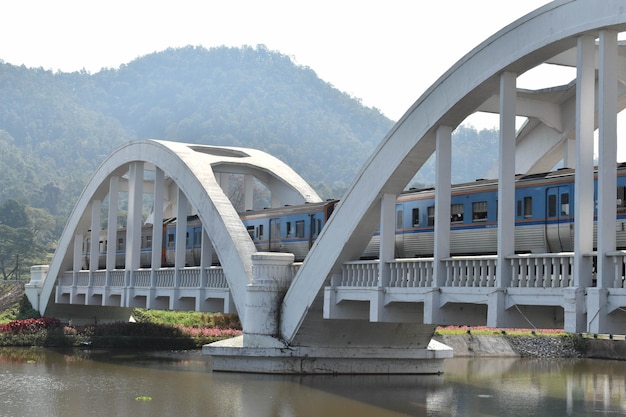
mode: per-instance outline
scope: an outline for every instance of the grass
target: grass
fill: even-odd
[[[496,335],[519,336],[550,336],[552,337],[569,335],[561,329],[524,329],[520,328],[502,329],[491,328],[484,326],[440,326],[435,330],[435,335],[464,335],[468,334],[475,335]]]

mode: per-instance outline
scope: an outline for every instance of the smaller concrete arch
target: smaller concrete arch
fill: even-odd
[[[224,270],[234,303],[245,326],[245,289],[252,276],[251,256],[256,250],[237,212],[222,189],[217,179],[220,172],[237,173],[258,177],[287,204],[321,201],[314,190],[290,168],[277,159],[263,152],[241,148],[210,147],[155,140],[143,140],[128,143],[120,147],[109,156],[95,172],[82,193],[69,219],[48,272],[42,283],[38,304],[40,313],[45,314],[51,300],[56,279],[67,271],[76,271],[82,267],[80,257],[83,237],[90,236],[97,239],[99,235],[91,233],[91,229],[100,231],[100,213],[102,202],[108,195],[121,189],[129,192],[129,208],[128,229],[141,230],[141,209],[131,206],[141,206],[141,196],[146,191],[160,194],[159,198],[165,200],[162,189],[173,184],[180,190],[171,199],[182,206],[173,213],[186,214],[187,203],[196,212]],[[151,187],[144,183],[144,171],[155,171]],[[132,250],[128,250],[134,243],[139,253],[139,244],[128,241],[126,256],[132,256]],[[160,212],[155,218],[163,220]],[[130,267],[139,267],[137,261]],[[128,239],[138,241],[139,236]]]

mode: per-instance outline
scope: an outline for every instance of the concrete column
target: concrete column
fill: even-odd
[[[244,174],[244,210],[253,210],[254,200],[254,177],[248,174]]]
[[[74,244],[73,267],[73,273],[72,288],[70,294],[70,304],[76,304],[76,289],[78,278],[79,273],[81,269],[82,265],[83,244],[84,238],[83,234],[76,234],[74,237]]]
[[[201,287],[206,289],[207,283],[207,269],[211,266],[213,261],[212,256],[213,248],[212,243],[207,233],[205,228],[203,226],[202,231],[201,252],[200,257],[201,279]]]
[[[586,300],[586,296],[585,289],[581,287],[568,287],[563,290],[564,304],[564,331],[572,333],[586,332],[586,308],[585,304]]]
[[[388,286],[390,277],[390,271],[388,262],[393,261],[395,257],[395,241],[396,219],[396,195],[392,194],[384,194],[381,199],[380,222],[380,236],[379,259],[379,277],[378,286],[379,288]]]
[[[563,143],[563,166],[567,168],[575,168],[576,156],[576,143],[575,139],[569,138]]]
[[[442,260],[450,256],[450,247],[451,183],[451,146],[452,128],[448,126],[439,126],[436,133],[436,160],[435,207],[434,266],[434,286],[439,287],[445,285],[446,273],[445,267]]]
[[[93,286],[94,274],[99,268],[99,261],[100,247],[99,242],[101,218],[101,214],[102,200],[92,200],[91,205],[91,223],[90,242],[91,240],[89,255],[89,280],[88,285],[90,288]]]
[[[49,265],[33,265],[31,268],[31,277],[30,282],[25,285],[25,293],[27,297],[33,308],[41,313],[40,308],[40,296],[42,289],[44,283],[49,269]]]
[[[293,279],[291,266],[295,259],[293,254],[283,253],[273,253],[259,252],[252,254],[253,281],[247,285],[246,302],[246,324],[244,328],[243,347],[252,347],[263,344],[261,341],[278,337],[279,331],[280,309],[283,298]]]
[[[602,288],[612,287],[615,279],[615,270],[612,259],[605,255],[616,250],[616,225],[617,151],[617,92],[618,88],[617,71],[618,48],[617,43],[617,32],[604,30],[600,32],[599,60],[598,113],[599,135],[598,195],[597,232],[597,287]]]
[[[450,256],[450,245],[451,185],[451,148],[452,126],[438,126],[436,133],[436,147],[435,162],[436,166],[435,189],[435,213],[434,236],[434,254],[433,265],[434,269],[433,286],[433,291],[426,295],[424,306],[424,324],[437,324],[441,323],[440,295],[439,288],[445,285],[447,271],[443,260]]]
[[[505,72],[501,75],[500,82],[500,136],[499,159],[498,208],[498,259],[497,286],[504,289],[510,285],[511,277],[511,270],[505,257],[515,254],[515,244],[514,240],[515,228],[515,144],[516,134],[515,125],[516,109],[515,105],[516,97],[516,73]]]
[[[110,271],[114,269],[116,265],[117,237],[118,214],[119,204],[119,177],[115,176],[109,179],[109,202],[108,213],[107,236],[107,249],[106,266],[107,272],[106,287],[110,286]]]
[[[179,301],[180,279],[182,269],[186,266],[187,225],[188,205],[188,200],[186,196],[180,188],[178,188],[177,193],[176,227],[175,241],[174,270],[174,286],[169,301],[169,309],[174,310],[179,309]]]
[[[515,253],[515,138],[516,132],[515,128],[516,108],[516,74],[509,72],[503,72],[500,77],[500,135],[499,158],[498,207],[497,252],[496,291],[489,295],[487,325],[491,327],[506,327],[507,321],[505,306],[505,289],[511,285],[512,273],[507,257]]]
[[[76,286],[77,282],[77,276],[78,272],[82,269],[83,243],[84,239],[83,234],[76,234],[74,238],[73,266],[74,277],[72,286]]]
[[[143,200],[143,180],[144,176],[143,167],[143,162],[131,162],[129,172],[129,189],[128,196],[129,202],[127,218],[126,243],[126,271],[133,271],[139,268],[140,264],[141,234],[141,230],[143,220],[142,216]],[[128,281],[126,285],[131,285]]]
[[[175,256],[175,267],[177,270],[185,267],[185,259],[187,239],[187,212],[188,202],[187,198],[179,187],[177,201],[178,201],[176,225]]]
[[[164,172],[160,169],[156,167],[155,174],[154,191],[153,195],[154,199],[153,208],[153,218],[152,245],[151,266],[154,276],[154,271],[160,269],[162,265],[163,230],[164,190]]]
[[[574,212],[575,216],[574,231],[574,287],[590,287],[592,282],[592,259],[583,255],[593,252],[593,237],[594,203],[592,196],[594,195],[593,151],[595,86],[595,38],[591,35],[584,35],[578,38],[576,97],[576,137],[577,149],[576,156]],[[586,330],[586,323],[579,323],[575,325],[579,332]]]

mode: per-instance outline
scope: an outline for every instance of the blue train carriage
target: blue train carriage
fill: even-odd
[[[309,203],[302,205],[272,208],[241,213],[241,218],[256,247],[257,251],[264,252],[280,252],[293,253],[296,261],[303,261],[337,204],[338,200],[328,200],[320,203]]]
[[[570,169],[561,169],[556,171],[529,175],[519,175],[516,179],[515,208],[515,253],[538,253],[572,251],[574,243],[574,171]],[[450,212],[451,220],[451,255],[464,255],[497,253],[497,180],[478,180],[471,183],[459,184],[452,187]],[[409,190],[400,196],[396,204],[396,256],[401,257],[432,256],[434,245],[434,188],[421,190]],[[621,164],[618,169],[617,188],[617,248],[626,248],[626,164]],[[378,234],[376,234],[368,246],[364,257],[378,257]],[[594,201],[597,201],[597,180],[595,186]],[[596,240],[594,226],[594,249]]]
[[[186,267],[199,266],[201,258],[202,232],[202,224],[197,215],[187,217],[186,233],[185,264]],[[177,222],[175,218],[167,220],[164,224],[164,231],[163,246],[162,267],[171,267],[175,266],[176,234]],[[217,258],[213,252],[212,258],[214,262],[217,262]]]

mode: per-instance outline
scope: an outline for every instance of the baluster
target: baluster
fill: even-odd
[[[614,277],[613,287],[616,288],[620,288],[621,274],[621,268],[622,262],[619,261],[619,258],[614,256],[612,258],[614,266]]]
[[[402,263],[402,287],[411,287],[416,277],[415,263],[411,262],[407,263]]]
[[[618,272],[620,273],[615,275],[619,277],[619,282],[617,286],[619,288],[623,288],[624,286],[624,271],[626,271],[626,257],[624,256],[620,256],[621,261],[620,263],[622,266],[621,271]]]

